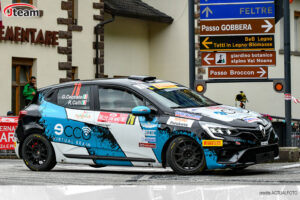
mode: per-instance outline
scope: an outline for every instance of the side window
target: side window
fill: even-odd
[[[137,97],[133,94],[127,91],[119,89],[107,88],[99,88],[99,96],[100,110],[116,111],[121,112],[131,112],[132,109],[137,106],[141,106],[144,105],[143,100]]]
[[[64,107],[68,108],[77,109],[81,109],[86,110],[90,109],[91,87],[89,86],[81,86],[80,82],[79,84],[75,84],[74,87],[68,87],[59,89],[57,97],[57,104]]]

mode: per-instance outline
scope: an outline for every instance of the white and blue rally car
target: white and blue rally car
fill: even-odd
[[[179,84],[167,81],[158,80],[154,77],[140,76],[132,76],[128,78],[70,82],[40,89],[30,105],[20,112],[18,126],[16,130],[16,153],[32,171],[45,171],[50,170],[58,163],[88,164],[95,167],[110,166],[132,166],[165,167],[170,166],[177,174],[197,174],[206,169],[235,168],[241,169],[253,164],[272,161],[279,155],[278,138],[270,121],[259,114],[242,109],[219,104]]]

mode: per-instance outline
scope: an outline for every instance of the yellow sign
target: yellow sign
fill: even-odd
[[[203,140],[202,142],[202,146],[205,147],[223,147],[223,140]]]
[[[177,88],[179,87],[174,84],[175,83],[168,82],[164,83],[159,83],[151,85],[158,89],[164,89],[173,88]]]

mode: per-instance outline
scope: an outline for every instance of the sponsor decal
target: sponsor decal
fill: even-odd
[[[92,118],[90,113],[86,111],[81,112],[83,113],[76,113],[75,115],[75,119],[80,120],[90,120]]]
[[[167,122],[168,125],[178,126],[182,127],[186,127],[191,128],[194,121],[195,120],[183,119],[185,118],[170,117]]]
[[[153,130],[143,130],[145,137],[151,137],[156,136],[156,130],[155,129]]]
[[[143,123],[142,127],[146,129],[153,129],[157,128],[157,124],[149,122],[144,122],[146,123]]]
[[[214,112],[214,114],[221,115],[227,115],[227,113],[220,111],[216,112]]]
[[[154,148],[155,149],[156,148],[156,144],[154,143],[139,143],[139,147],[150,148]]]
[[[235,110],[231,109],[223,109],[220,111],[228,114],[234,114],[237,112]]]
[[[248,118],[243,118],[243,120],[249,123],[254,123],[255,122],[262,121],[260,119],[253,117],[246,117]]]
[[[98,122],[117,123],[115,124],[126,124],[128,116],[128,114],[117,113],[101,112],[100,111],[98,118]]]
[[[40,10],[39,10],[34,6],[30,4],[22,3],[13,3],[15,4],[11,4],[5,7],[4,8],[3,12],[6,17],[39,17],[40,15]]]
[[[144,141],[145,140],[147,142],[152,143],[156,143],[156,137],[145,137]]]
[[[54,128],[54,133],[59,136],[63,134],[64,130],[64,128],[62,124],[56,124]]]
[[[126,124],[129,125],[134,125],[135,123],[135,119],[137,118],[133,115],[131,113],[128,117]]]
[[[221,110],[225,108],[223,107],[218,106],[214,106],[212,107],[208,107],[205,109],[214,110]]]
[[[173,83],[169,82],[164,82],[166,83],[161,83],[153,84],[151,85],[157,89],[163,89],[174,88],[178,88],[178,86]]]
[[[80,139],[82,138],[86,140],[88,140],[91,138],[91,134],[90,133],[92,132],[91,128],[90,128],[86,126],[81,128],[79,127],[73,127],[69,126],[69,125],[64,127],[62,124],[56,124],[54,127],[54,132],[57,136],[61,136],[63,134],[68,137],[75,137],[76,139]],[[61,141],[60,137],[57,137],[55,141]]]
[[[203,140],[202,142],[202,146],[205,147],[222,147],[223,145],[223,140]]]
[[[188,118],[189,119],[199,120],[203,117],[201,116],[192,114],[178,111],[176,111],[175,114],[176,117]]]

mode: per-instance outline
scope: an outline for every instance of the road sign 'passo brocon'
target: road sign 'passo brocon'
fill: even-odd
[[[211,79],[234,79],[238,78],[255,79],[267,79],[268,77],[268,67],[215,67],[217,68],[211,67],[213,68],[209,68],[208,73],[208,78]]]

